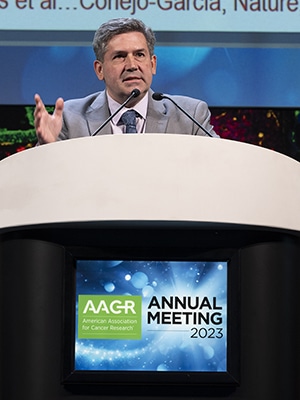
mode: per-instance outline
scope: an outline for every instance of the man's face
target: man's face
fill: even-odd
[[[147,92],[152,82],[152,77],[156,72],[156,57],[150,55],[144,34],[138,32],[128,32],[130,33],[119,34],[112,38],[108,44],[107,50],[104,56],[104,62],[96,60],[94,63],[95,72],[99,79],[105,81],[108,94],[117,102],[122,103],[126,100],[131,93],[133,89],[139,89],[141,94],[137,99],[133,99],[131,103],[139,101]]]

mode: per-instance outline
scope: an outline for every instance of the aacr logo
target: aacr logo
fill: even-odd
[[[113,314],[121,314],[123,311],[126,315],[129,314],[136,314],[136,305],[135,301],[131,300],[126,300],[122,298],[120,299],[115,299],[115,296],[106,296],[105,299],[100,299],[95,302],[90,299],[88,300],[82,314],[85,314],[91,312],[94,314],[98,314],[103,313],[108,314],[112,313]]]
[[[78,313],[77,317],[78,325],[78,338],[95,339],[133,339],[137,340],[141,338],[142,324],[142,300],[141,296],[126,296],[96,295],[78,295]]]

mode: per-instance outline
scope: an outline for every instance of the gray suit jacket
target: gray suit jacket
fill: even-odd
[[[109,112],[107,99],[105,90],[88,96],[84,98],[66,101],[63,114],[63,125],[62,130],[59,136],[60,140],[92,135],[96,130],[109,116]],[[145,132],[148,133],[170,133],[200,135],[207,135],[199,128],[169,100],[165,99],[158,101],[152,99],[153,90],[149,90],[149,96],[148,109]],[[218,137],[210,123],[210,112],[206,103],[202,101],[188,97],[182,96],[169,96],[185,110],[190,114],[213,136]],[[112,130],[110,124],[107,124],[97,135],[111,134]]]

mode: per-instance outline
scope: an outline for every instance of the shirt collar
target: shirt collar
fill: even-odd
[[[148,95],[145,95],[134,107],[128,108],[125,107],[116,114],[112,120],[113,124],[117,125],[119,121],[122,114],[126,111],[130,109],[134,109],[145,121],[147,115],[148,101]],[[120,106],[120,104],[111,98],[111,96],[107,93],[108,104],[111,114],[113,114]]]

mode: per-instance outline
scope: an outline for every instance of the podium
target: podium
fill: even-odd
[[[147,135],[111,135],[70,140],[37,147],[9,157],[0,162],[0,205],[1,319],[0,392],[3,399],[57,400],[67,398],[85,400],[107,396],[114,399],[137,395],[140,400],[175,395],[180,399],[187,399],[191,396],[212,400],[226,398],[249,400],[283,399],[294,400],[300,397],[300,334],[300,293],[298,288],[300,280],[300,163],[286,156],[257,146],[227,140],[185,135],[151,134]],[[183,379],[179,373],[154,372],[149,375],[137,374],[137,384],[130,380],[130,370],[127,375],[109,373],[98,383],[93,370],[91,381],[81,374],[79,380],[67,381],[65,372],[74,356],[74,320],[68,313],[75,301],[71,286],[74,276],[68,281],[68,256],[80,254],[83,258],[98,259],[100,252],[103,258],[121,257],[133,260],[222,260],[233,256],[235,272],[233,281],[228,280],[230,301],[227,325],[228,341],[227,365],[233,378],[230,382],[217,372],[211,380],[209,371],[201,371]]]

